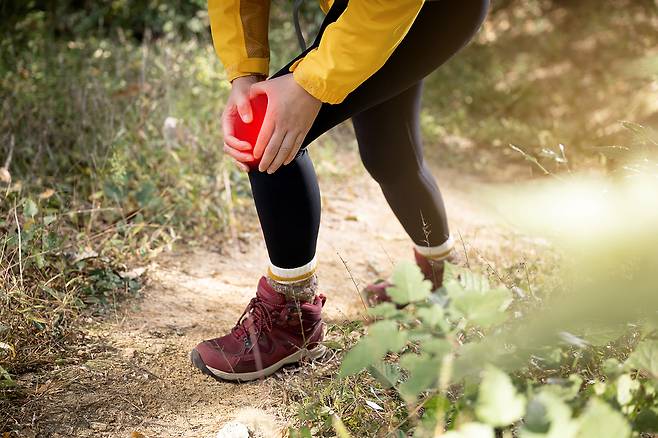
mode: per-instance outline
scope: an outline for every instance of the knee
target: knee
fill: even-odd
[[[365,153],[361,150],[361,160],[366,170],[372,178],[380,184],[384,184],[392,181],[396,173],[392,163],[394,160],[390,157],[385,157],[381,154],[373,153]]]
[[[365,168],[372,178],[380,184],[388,186],[404,184],[409,181],[416,181],[424,171],[424,164],[415,160],[396,159],[395,155],[388,154],[382,157],[383,154],[365,154],[361,153],[361,158]]]

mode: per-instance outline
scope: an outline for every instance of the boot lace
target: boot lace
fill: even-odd
[[[250,301],[247,307],[237,321],[231,332],[237,338],[248,336],[251,330],[256,336],[260,336],[263,330],[267,331],[271,331],[275,320],[273,316],[273,310],[276,310],[280,307],[285,309],[285,305],[278,305],[271,303],[266,303],[258,297],[254,297]]]

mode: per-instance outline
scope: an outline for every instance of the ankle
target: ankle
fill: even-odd
[[[293,282],[284,282],[275,280],[269,277],[267,279],[268,285],[276,292],[285,296],[286,300],[304,303],[313,302],[317,292],[318,286],[317,276],[314,274],[305,279]]]

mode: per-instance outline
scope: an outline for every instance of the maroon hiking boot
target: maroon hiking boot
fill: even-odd
[[[433,260],[421,255],[414,247],[414,254],[415,260],[420,269],[426,279],[432,281],[432,291],[439,289],[443,283],[445,264],[445,260]],[[363,289],[362,294],[363,298],[369,306],[374,306],[383,302],[390,302],[391,299],[386,290],[393,285],[391,282],[384,280],[378,280],[373,284],[369,285]]]
[[[285,296],[274,291],[264,276],[259,281],[256,297],[252,299],[233,329],[227,335],[200,343],[191,351],[191,359],[194,365],[204,373],[215,378],[236,381],[247,381],[271,375],[285,365],[298,362],[306,358],[314,359],[323,355],[327,348],[322,345],[324,324],[321,318],[321,312],[326,299],[323,295],[317,295],[312,303],[298,303],[287,301]]]

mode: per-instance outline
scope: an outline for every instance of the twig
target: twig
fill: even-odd
[[[16,139],[13,135],[10,137],[9,144],[9,152],[7,155],[4,166],[2,166],[3,169],[8,170],[9,170],[9,166],[11,163],[11,158],[14,154],[14,146],[16,146]]]
[[[239,246],[240,244],[237,238],[237,231],[235,223],[236,221],[234,211],[234,206],[232,196],[232,188],[229,176],[225,167],[222,172],[225,192],[225,198],[228,210],[228,221],[231,238]]]
[[[466,266],[469,270],[470,268],[470,264],[467,252],[465,245],[465,243],[460,231],[458,231],[459,238],[463,248],[464,254],[466,261]]]
[[[349,275],[354,285],[356,291],[364,308],[365,312],[365,320],[366,318],[369,322],[370,321],[370,317],[368,315],[368,308],[365,302],[361,293],[360,293],[358,285],[351,271],[346,262],[337,250],[336,253],[343,264]]]
[[[19,265],[20,283],[22,288],[24,287],[23,276],[22,252],[22,241],[21,230],[19,220],[17,214],[17,209],[16,202],[14,202],[14,217],[16,222],[18,237],[18,245]]]
[[[7,171],[8,171],[12,158],[15,145],[15,138],[13,134],[10,138],[10,142],[8,155],[2,168]]]
[[[536,299],[535,293],[534,293],[530,279],[527,262],[525,260],[523,263],[524,269],[526,276],[526,280],[528,284],[528,288],[531,295]]]

